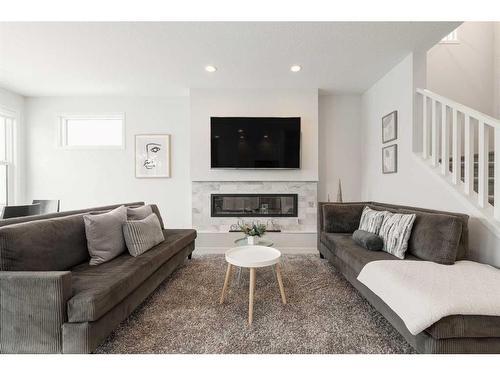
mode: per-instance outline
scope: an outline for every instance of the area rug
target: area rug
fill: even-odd
[[[131,316],[120,325],[95,352],[102,353],[276,353],[284,354],[299,353],[307,354],[324,353],[415,353],[404,339],[343,277],[330,263],[316,255],[285,255],[283,261],[282,270],[287,299],[286,306],[281,303],[279,290],[272,268],[257,269],[253,324],[248,327],[248,270],[243,271],[239,285],[236,277],[231,285],[224,304],[220,305],[219,300],[225,274],[226,264],[223,255],[211,255],[197,256],[195,251],[192,260],[188,260],[164,282],[156,290]]]

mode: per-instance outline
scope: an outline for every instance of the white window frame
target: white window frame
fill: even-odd
[[[0,116],[11,120],[11,124],[5,128],[6,133],[5,136],[6,145],[5,156],[5,160],[0,160],[0,165],[6,165],[7,169],[6,194],[6,205],[13,203],[16,189],[15,178],[15,166],[17,159],[15,155],[16,129],[19,122],[19,113],[4,107],[0,106]]]
[[[58,147],[63,149],[72,150],[124,150],[125,148],[126,135],[125,120],[125,113],[115,113],[93,114],[83,114],[66,113],[58,115]],[[121,130],[122,134],[121,145],[86,145],[76,146],[67,144],[67,120],[122,120],[122,125]]]

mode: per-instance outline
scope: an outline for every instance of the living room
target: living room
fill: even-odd
[[[457,21],[391,22],[366,16],[365,21],[286,18],[267,19],[227,16],[224,22],[194,16],[163,20],[151,17],[97,18],[62,14],[57,22],[50,17],[3,19],[0,23],[0,174],[2,217],[0,221],[0,354],[16,365],[16,354],[122,354],[157,354],[166,364],[177,361],[171,354],[212,354],[230,364],[230,353],[247,362],[243,354],[291,354],[303,367],[311,363],[303,354],[322,354],[334,361],[354,352],[370,361],[368,354],[500,354],[500,205],[493,204],[500,188],[494,181],[500,166],[500,105],[500,22],[443,17]],[[475,356],[462,356],[458,359],[471,362]]]

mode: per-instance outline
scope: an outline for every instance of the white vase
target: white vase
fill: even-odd
[[[255,236],[247,236],[248,245],[254,245],[255,243]]]

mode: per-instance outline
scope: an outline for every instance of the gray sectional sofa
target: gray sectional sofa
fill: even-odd
[[[367,263],[378,260],[399,260],[395,256],[382,251],[370,251],[356,244],[352,238],[352,233],[358,228],[363,208],[368,206],[374,209],[405,213],[415,213],[416,217],[409,242],[406,259],[418,261],[429,255],[429,251],[443,252],[442,259],[448,258],[451,251],[457,260],[467,259],[468,249],[468,215],[372,202],[354,202],[350,203],[318,203],[318,248],[321,256],[329,260],[362,295],[380,312],[419,353],[500,353],[500,316],[457,315],[445,317],[417,335],[411,335],[401,318],[393,311],[375,294],[356,278]],[[436,259],[440,259],[440,253]]]
[[[0,353],[90,353],[168,276],[193,253],[196,233],[193,229],[165,229],[157,207],[152,205],[153,211],[158,215],[166,240],[136,258],[124,253],[107,263],[90,267],[83,218],[84,213],[112,210],[120,205],[115,205],[77,211],[4,220],[0,222]],[[139,206],[145,203],[136,201],[125,206]]]

